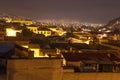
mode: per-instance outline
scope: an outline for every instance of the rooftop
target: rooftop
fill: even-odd
[[[105,64],[109,63],[112,64],[114,60],[115,61],[120,61],[120,58],[118,57],[113,53],[107,54],[109,53],[92,52],[88,52],[86,53],[62,53],[64,57],[67,61],[82,61],[86,63],[90,62],[91,63],[97,63],[102,64],[100,63]]]

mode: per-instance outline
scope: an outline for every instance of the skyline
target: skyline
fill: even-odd
[[[13,14],[20,16],[25,16],[34,19],[65,19],[74,20],[78,20],[82,22],[102,23],[106,23],[110,20],[120,16],[120,10],[119,12],[120,6],[120,1],[118,0],[106,0],[102,1],[98,0],[73,0],[75,1],[71,0],[23,0],[25,1],[21,0],[1,0],[0,3],[0,12],[3,12]]]

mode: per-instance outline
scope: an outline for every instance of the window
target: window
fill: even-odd
[[[47,34],[50,34],[50,31],[48,31]]]

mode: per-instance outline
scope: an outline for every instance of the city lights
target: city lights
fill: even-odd
[[[12,0],[0,0],[0,58],[0,80],[120,80],[120,0],[89,0]]]

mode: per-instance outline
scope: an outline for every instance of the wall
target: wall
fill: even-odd
[[[68,72],[64,72],[63,75],[63,79],[61,80],[120,80],[120,73],[80,73]]]
[[[45,58],[47,59],[9,59],[7,62],[7,80],[62,80],[62,70],[61,63],[62,59],[51,59]]]
[[[74,61],[69,61],[68,60],[67,65],[78,67],[80,67],[80,61],[72,62]]]

